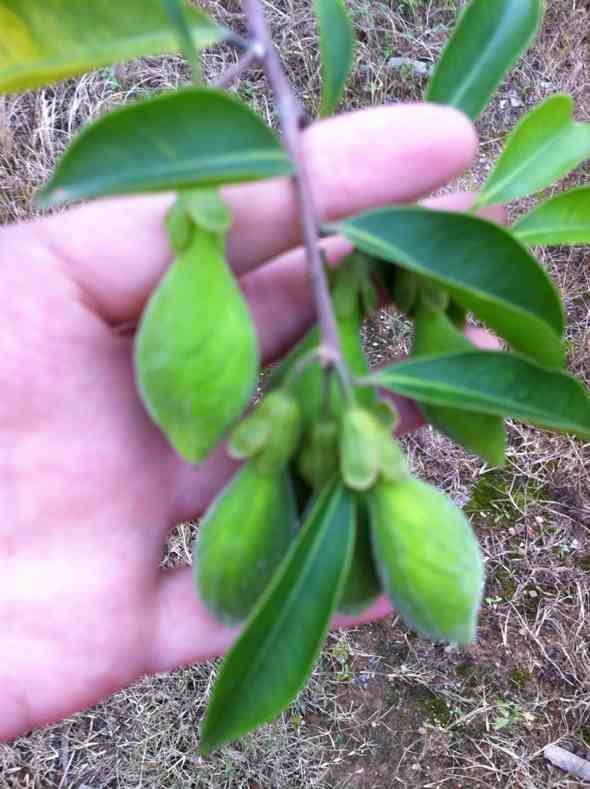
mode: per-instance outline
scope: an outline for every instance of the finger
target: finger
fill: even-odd
[[[469,211],[480,194],[476,192],[455,192],[425,199],[420,203],[426,207],[438,210],[463,213]],[[507,211],[503,205],[492,205],[483,207],[477,211],[477,215],[500,224],[504,225],[508,223]]]
[[[475,153],[476,135],[468,119],[453,109],[424,104],[376,108],[341,116],[316,124],[304,133],[304,150],[317,209],[322,219],[331,220],[372,207],[393,202],[406,202],[425,196],[465,170]],[[34,232],[51,250],[81,290],[83,300],[111,323],[135,319],[170,261],[171,253],[162,222],[172,199],[168,196],[103,200],[33,224]],[[230,262],[240,275],[300,243],[300,228],[291,183],[286,178],[226,189],[224,193],[232,208],[234,220],[228,246]]]

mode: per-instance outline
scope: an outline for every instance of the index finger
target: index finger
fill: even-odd
[[[468,118],[451,108],[422,104],[383,107],[342,115],[314,125],[303,134],[305,157],[320,220],[333,220],[369,208],[393,202],[409,202],[428,194],[461,173],[469,164],[476,150],[476,134]],[[35,227],[37,235],[62,262],[66,261],[69,274],[82,291],[86,303],[93,304],[109,323],[135,319],[170,261],[171,252],[162,222],[171,202],[171,195],[103,200],[38,222]],[[276,179],[223,190],[233,212],[233,224],[228,246],[229,259],[236,273],[242,274],[300,244],[298,213],[289,179]]]

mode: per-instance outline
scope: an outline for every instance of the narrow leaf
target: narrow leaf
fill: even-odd
[[[0,0],[0,93],[23,91],[83,73],[90,70],[146,55],[177,51],[178,45],[174,29],[160,0],[127,0],[123,3],[116,3],[109,0],[88,0],[66,3],[62,0]],[[224,38],[228,32],[210,20],[199,8],[183,3],[192,46],[197,49],[213,45]]]
[[[561,194],[543,203],[521,218],[513,225],[512,232],[520,241],[528,245],[541,245],[545,246],[566,245],[581,245],[590,244],[590,187],[585,186]]]
[[[483,187],[476,205],[481,206],[493,203],[506,203],[540,191],[566,175],[590,157],[590,123],[580,123],[573,120],[573,98],[565,95],[558,95],[550,98],[530,112],[515,129],[509,137],[503,152]]]
[[[187,7],[183,0],[161,0],[171,22],[176,31],[179,46],[191,67],[194,82],[198,82],[200,78],[200,65],[197,53],[193,41]]]
[[[275,135],[251,109],[225,92],[204,88],[193,88],[134,103],[107,115],[85,129],[74,141],[60,162],[52,179],[37,199],[41,208],[54,207],[68,202],[117,194],[126,194],[209,186],[285,175],[292,169],[288,158]]]
[[[590,399],[583,385],[574,377],[561,371],[543,368],[522,357],[507,353],[474,351],[463,353],[424,357],[394,364],[379,371],[374,377],[377,383],[399,394],[432,404],[513,418],[546,428],[575,435],[585,439],[590,438]]]
[[[224,258],[222,239],[201,230],[195,230],[192,242],[170,267],[151,298],[144,312],[136,340],[136,369],[138,385],[146,407],[155,423],[159,425],[182,457],[191,462],[202,461],[248,405],[255,386],[258,367],[258,350],[255,329],[243,296]]]
[[[562,365],[564,356],[561,341],[564,325],[563,313],[558,293],[554,285],[535,258],[502,227],[477,217],[429,210],[414,206],[385,208],[369,212],[336,224],[331,228],[343,234],[364,252],[421,274],[444,286],[455,301],[474,313],[502,336],[515,348],[545,364],[556,366]]]
[[[319,30],[323,83],[322,100],[320,113],[324,117],[332,114],[342,98],[351,69],[353,65],[355,48],[355,36],[351,20],[344,0],[315,0],[315,7]]]
[[[438,63],[426,94],[426,100],[455,107],[475,119],[480,115],[507,72],[531,43],[540,24],[543,4],[540,0],[473,0],[466,8]]]
[[[202,731],[201,752],[207,753],[226,742],[236,739],[261,724],[273,719],[292,701],[304,685],[315,664],[349,571],[355,536],[353,496],[339,484],[334,483],[325,489],[309,513],[302,529],[273,579],[257,605],[235,645],[226,657],[213,692]]]

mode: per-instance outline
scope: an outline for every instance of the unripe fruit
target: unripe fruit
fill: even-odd
[[[403,452],[397,441],[393,438],[389,424],[391,419],[391,410],[388,415],[378,403],[377,406],[370,409],[353,406],[347,409],[342,418],[340,454],[340,466],[342,479],[349,488],[358,491],[370,490],[380,476],[393,481],[402,480],[407,474],[407,468]]]
[[[294,454],[300,441],[302,426],[301,413],[297,399],[289,392],[283,389],[272,392],[265,397],[265,414],[270,426],[269,434],[259,454],[255,457],[254,462],[258,471],[263,474],[274,474],[289,461]]]
[[[368,410],[357,406],[353,406],[345,411],[342,420],[341,434],[340,461],[342,479],[349,488],[359,491],[366,491],[374,485],[379,475],[379,462],[380,426],[376,419]]]
[[[313,488],[318,489],[328,482],[338,472],[339,460],[339,436],[338,425],[332,420],[318,422],[312,425],[304,440],[304,445],[298,460],[298,467],[303,477]]]
[[[295,533],[296,515],[291,486],[286,472],[282,471],[274,475],[261,475],[252,464],[248,463],[233,477],[210,507],[200,526],[195,545],[195,577],[200,597],[216,619],[227,624],[235,624],[245,619],[268,584],[288,548]]]
[[[229,455],[235,459],[252,459],[261,474],[275,474],[287,463],[295,452],[300,439],[301,429],[301,412],[296,398],[283,388],[268,393],[252,413],[246,416],[230,436],[228,447]]]
[[[251,458],[261,451],[269,436],[271,429],[271,425],[264,412],[264,408],[258,407],[253,412],[242,419],[242,420],[230,435],[228,443],[228,452],[231,457],[236,460],[246,460]]]
[[[427,637],[465,644],[471,643],[475,637],[477,617],[482,595],[484,579],[483,559],[475,536],[462,511],[434,487],[416,479],[409,479],[400,483],[379,482],[367,496],[370,511],[373,549],[378,573],[385,591],[405,623]]]

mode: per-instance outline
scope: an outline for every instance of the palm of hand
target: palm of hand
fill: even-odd
[[[162,574],[159,563],[168,531],[176,522],[200,514],[234,468],[221,449],[196,471],[180,461],[146,415],[134,388],[131,338],[112,327],[135,319],[171,257],[161,226],[169,198],[150,198],[133,201],[108,201],[45,222],[4,229],[0,249],[3,277],[0,289],[0,512],[0,741],[84,707],[132,682],[138,675],[223,653],[235,633],[211,620],[195,596],[188,568]],[[322,215],[332,218],[396,200],[408,201],[432,190],[462,170],[473,154],[474,140],[470,124],[451,110],[422,106],[374,110],[321,124],[308,132],[308,160]],[[302,253],[284,254],[299,242],[289,185],[282,181],[227,191],[236,218],[228,252],[251,306],[266,362],[276,357],[295,341],[312,316]],[[327,244],[327,255],[336,261],[349,250],[341,239]],[[367,179],[358,178],[357,163],[361,154],[366,160]],[[447,206],[462,209],[472,199],[460,196]],[[386,611],[382,603],[367,616]],[[405,429],[412,426],[412,418],[406,414]],[[266,267],[261,263],[282,256]]]
[[[4,521],[0,535],[0,556],[2,644],[0,648],[0,734],[16,732],[68,710],[80,708],[125,685],[144,672],[163,667],[168,659],[158,653],[160,614],[164,603],[159,563],[167,531],[178,515],[179,464],[144,412],[132,386],[130,339],[115,335],[88,307],[78,300],[72,286],[52,264],[43,248],[28,244],[29,257],[7,272],[11,287],[1,291],[10,297],[0,305],[4,323],[2,381],[3,403],[11,428],[4,433],[5,485],[2,490]]]

